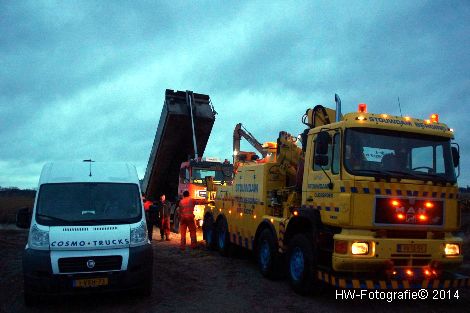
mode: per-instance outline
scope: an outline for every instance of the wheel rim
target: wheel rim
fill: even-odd
[[[267,270],[271,258],[269,244],[267,241],[263,241],[261,244],[259,252],[260,265],[261,265],[263,271]]]
[[[290,272],[291,276],[294,281],[300,281],[303,274],[305,265],[304,262],[304,255],[302,251],[299,247],[295,247],[291,255],[290,260]]]
[[[225,243],[225,238],[226,234],[225,229],[221,228],[223,229],[220,229],[218,239],[219,248],[222,249],[224,249]]]

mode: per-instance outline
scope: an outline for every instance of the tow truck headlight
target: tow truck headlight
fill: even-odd
[[[141,224],[135,228],[131,228],[130,233],[130,244],[135,246],[137,245],[141,245],[145,244],[148,240],[148,236],[145,222],[141,222]]]
[[[445,255],[448,256],[455,256],[460,255],[460,247],[458,244],[452,243],[447,243],[445,246]]]
[[[37,227],[37,225],[33,225],[31,229],[29,240],[29,245],[32,249],[45,250],[49,249],[49,232],[47,231],[42,230]]]
[[[351,247],[351,251],[353,255],[365,255],[369,253],[369,244],[366,242],[354,242]]]

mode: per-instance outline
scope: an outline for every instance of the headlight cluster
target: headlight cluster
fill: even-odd
[[[44,250],[48,250],[49,248],[49,231],[45,231],[38,228],[37,225],[33,225],[30,232],[29,237],[29,246],[31,249]]]
[[[136,246],[145,244],[148,240],[147,228],[145,223],[141,221],[140,225],[134,228],[131,228],[130,233],[130,242],[132,246]]]

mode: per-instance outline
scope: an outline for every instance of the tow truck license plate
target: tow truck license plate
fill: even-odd
[[[73,281],[73,287],[78,288],[88,288],[93,287],[104,286],[108,285],[108,278],[94,278],[90,279],[78,279]]]
[[[397,252],[408,253],[425,253],[427,249],[426,244],[397,244]]]

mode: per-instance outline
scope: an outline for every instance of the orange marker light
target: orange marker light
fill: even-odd
[[[406,269],[406,274],[409,276],[413,276],[413,271],[409,269],[407,271]]]
[[[406,116],[404,117],[405,121],[409,121],[412,119],[410,117]]]
[[[256,219],[256,215],[254,215],[253,218]]]
[[[398,215],[397,213],[397,218],[401,220],[405,219],[405,218],[404,214],[400,213]]]
[[[367,105],[364,103],[362,103],[358,105],[358,112],[361,113],[367,113]]]
[[[361,115],[362,116],[358,116],[357,119],[357,120],[361,121],[365,120],[365,117]]]
[[[431,202],[427,201],[426,203],[425,201],[425,207],[428,208],[433,208],[434,206],[435,205]]]
[[[430,276],[431,274],[431,270],[430,272],[427,268],[424,272],[424,273],[426,276]]]
[[[437,114],[432,114],[430,117],[431,122],[434,123],[438,123],[439,121],[439,115]]]
[[[396,200],[392,200],[391,203],[394,207],[395,205],[395,207],[400,205],[400,202]]]
[[[293,214],[294,216],[298,216],[298,211],[294,211]]]
[[[270,220],[272,224],[274,221],[274,219],[272,218]]]
[[[383,118],[387,118],[388,116],[388,114],[383,114],[381,115]]]
[[[429,120],[430,119],[426,120],[425,121],[426,124],[430,124],[432,122]]]
[[[229,210],[229,214],[231,214],[231,210]]]
[[[422,221],[426,221],[427,220],[427,216],[423,214],[420,214],[419,216],[419,220]]]
[[[240,211],[240,217],[244,216],[243,215],[242,211],[241,213]]]

